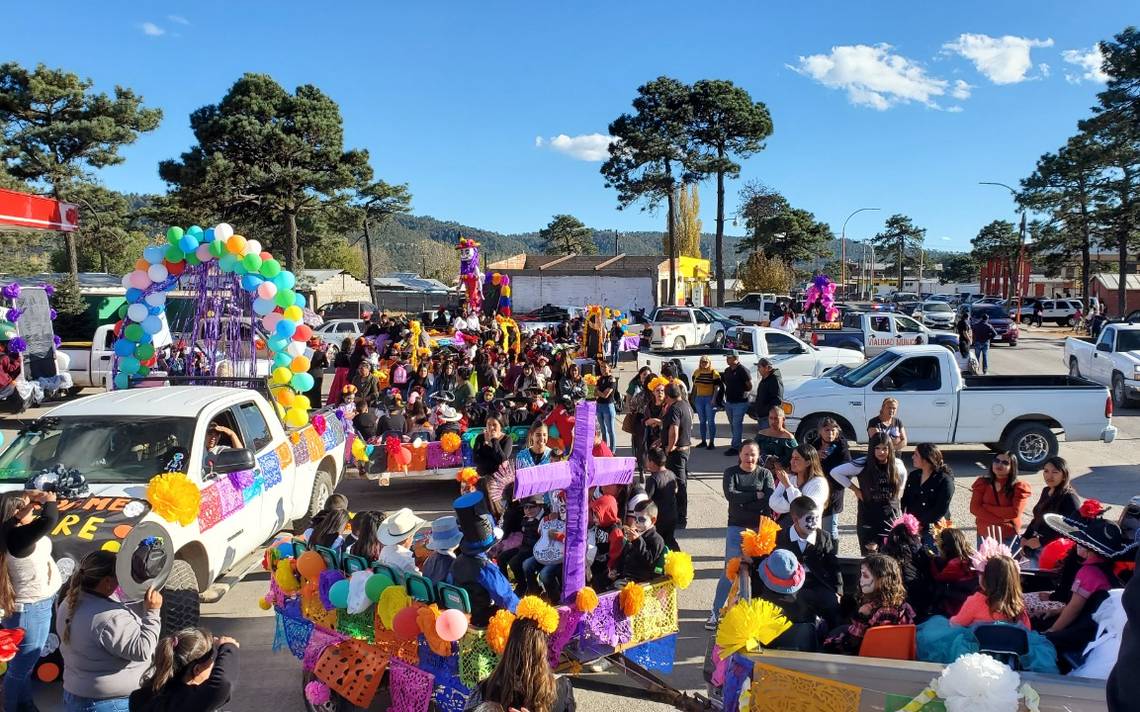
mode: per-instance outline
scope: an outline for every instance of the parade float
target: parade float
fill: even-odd
[[[509,612],[498,611],[484,630],[471,626],[467,591],[414,574],[402,575],[386,566],[297,541],[281,541],[270,547],[265,564],[273,575],[261,606],[275,612],[274,650],[288,651],[300,661],[301,685],[310,709],[341,709],[344,704],[368,708],[379,690],[386,688],[391,708],[400,712],[425,712],[431,704],[445,712],[461,711],[472,689],[495,670],[512,617]],[[573,452],[566,461],[517,470],[512,462],[505,463],[488,489],[497,497],[509,486],[515,500],[554,491],[564,493],[566,508],[565,557],[562,589],[549,624],[549,663],[556,671],[572,675],[582,671],[582,665],[604,657],[659,699],[683,709],[706,709],[707,700],[674,690],[657,675],[672,671],[678,630],[678,592],[689,586],[694,575],[691,557],[681,552],[667,553],[660,578],[646,583],[627,582],[615,590],[599,593],[585,584],[589,495],[594,486],[629,484],[637,467],[634,458],[594,458],[590,453],[595,424],[594,404],[584,403],[577,406]]]

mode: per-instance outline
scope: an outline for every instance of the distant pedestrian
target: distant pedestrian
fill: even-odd
[[[711,359],[707,356],[701,356],[698,367],[693,374],[693,399],[698,413],[701,440],[698,444],[698,448],[714,449],[716,436],[716,399],[721,387],[721,375],[711,366]]]
[[[766,358],[761,358],[758,362],[758,371],[761,379],[757,391],[755,400],[750,414],[758,420],[766,418],[771,408],[780,406],[783,399],[783,388],[782,377],[778,369]]]
[[[992,340],[999,335],[990,323],[988,313],[982,312],[978,322],[972,325],[972,340],[974,353],[981,366],[983,374],[988,373],[988,352]]]
[[[1039,300],[1034,302],[1032,309],[1032,315],[1035,326],[1039,328],[1043,326],[1043,303]]]
[[[958,336],[958,347],[960,354],[964,357],[968,357],[970,353],[970,349],[972,342],[972,331],[969,316],[969,307],[964,307],[959,313],[955,326]]]
[[[677,517],[677,480],[675,474],[666,467],[666,455],[660,448],[654,448],[647,453],[647,468],[645,484],[646,493],[658,508],[656,528],[667,546],[674,551],[680,551],[681,548],[675,537]]]
[[[746,367],[740,364],[736,355],[730,354],[726,357],[727,367],[721,374],[721,379],[724,391],[725,407],[732,433],[730,447],[724,454],[728,456],[737,456],[743,440],[743,427],[744,419],[749,407],[753,384],[750,373]]]
[[[610,352],[610,363],[612,367],[616,368],[618,364],[621,346],[624,335],[623,327],[618,319],[614,319],[609,330]]]
[[[687,468],[690,450],[693,414],[680,385],[676,383],[670,383],[665,389],[665,398],[668,408],[664,420],[664,435],[668,469],[676,475],[677,483],[677,529],[687,529]]]

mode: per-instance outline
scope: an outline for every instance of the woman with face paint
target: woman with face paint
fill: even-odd
[[[876,550],[879,539],[886,533],[889,525],[901,512],[900,500],[906,476],[905,466],[895,455],[890,436],[884,433],[876,433],[869,440],[869,453],[863,464],[852,462],[836,467],[831,474],[835,481],[852,491],[858,501],[857,520],[857,535],[864,553]],[[858,486],[853,485],[853,480],[858,480]]]
[[[914,610],[905,602],[906,594],[899,566],[894,559],[883,554],[872,553],[865,557],[860,567],[859,588],[860,607],[853,616],[849,625],[838,628],[825,639],[822,647],[825,652],[857,654],[867,630],[872,627],[886,625],[909,625],[915,622]]]

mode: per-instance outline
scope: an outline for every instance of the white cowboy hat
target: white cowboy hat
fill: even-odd
[[[409,508],[402,508],[385,519],[380,525],[377,532],[380,542],[385,546],[398,544],[403,542],[428,523],[419,517]]]
[[[452,406],[444,405],[438,409],[438,417],[441,422],[458,422],[462,417]]]

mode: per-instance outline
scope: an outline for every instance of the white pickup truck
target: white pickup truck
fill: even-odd
[[[1140,396],[1140,324],[1124,323],[1110,323],[1105,325],[1096,341],[1080,337],[1070,337],[1065,340],[1064,361],[1071,376],[1084,378],[1110,388],[1115,406],[1121,408],[1133,405]]]
[[[726,335],[726,327],[700,308],[680,306],[664,306],[656,309],[649,319],[652,330],[650,348],[654,350],[673,350],[678,351],[695,346],[708,345],[718,348],[724,346]]]
[[[637,367],[648,366],[656,373],[660,373],[662,363],[668,361],[675,362],[690,381],[702,357],[709,356],[712,367],[720,371],[727,366],[726,357],[734,353],[753,375],[760,358],[768,358],[779,370],[786,386],[819,376],[832,367],[839,366],[853,367],[863,362],[863,355],[851,349],[812,346],[793,335],[775,328],[752,326],[739,326],[728,330],[724,349],[699,349],[664,355],[647,352],[638,352]]]
[[[269,402],[256,390],[210,386],[167,386],[113,391],[71,401],[53,409],[24,429],[0,455],[0,491],[22,490],[28,480],[58,466],[80,471],[89,486],[90,496],[60,501],[61,519],[51,534],[54,554],[66,577],[85,553],[100,548],[117,551],[119,541],[140,521],[153,521],[165,530],[177,553],[173,572],[164,592],[164,628],[197,625],[198,594],[256,550],[260,545],[291,522],[315,513],[334,489],[344,470],[346,427],[332,410],[321,411],[324,430],[315,423],[287,433]],[[146,497],[147,484],[154,475],[171,470],[184,472],[203,494],[198,516],[186,526],[167,521],[152,511]],[[205,445],[208,428],[217,423],[237,432],[243,446],[209,454]]]
[[[1022,469],[1035,471],[1058,452],[1058,432],[1063,432],[1067,441],[1113,441],[1118,430],[1111,425],[1112,401],[1106,389],[1089,381],[1064,375],[962,376],[954,354],[940,346],[927,345],[890,348],[856,368],[830,378],[813,379],[785,392],[785,409],[788,414],[787,426],[802,443],[826,416],[835,418],[850,441],[866,442],[866,423],[878,414],[884,397],[898,399],[900,418],[906,423],[909,442],[938,444],[977,443],[1014,452]]]

